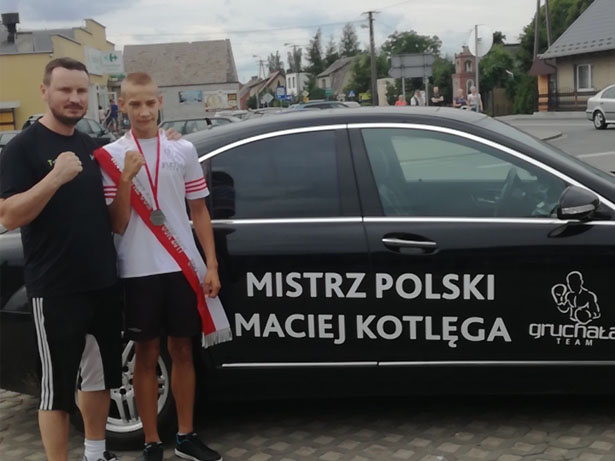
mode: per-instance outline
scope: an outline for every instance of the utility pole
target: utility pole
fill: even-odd
[[[534,40],[534,44],[533,57],[535,60],[537,57],[538,52],[539,30],[540,7],[540,0],[537,0],[537,4],[535,20]]]
[[[550,28],[549,9],[549,0],[545,0],[545,13],[546,23],[547,43],[547,49],[551,47],[551,32]]]
[[[479,62],[480,58],[478,50],[478,38],[479,40],[478,33],[478,25],[475,25],[475,51],[476,49],[475,58],[475,83],[477,94],[480,95],[479,82]]]
[[[368,14],[369,25],[370,41],[370,49],[371,71],[371,84],[372,106],[378,106],[377,80],[376,61],[375,50],[373,21],[374,21],[373,15],[379,13],[376,11],[369,11],[363,14]]]
[[[264,80],[266,76],[265,75],[264,60],[258,55],[253,55],[254,58],[258,58],[259,68],[258,79],[264,81]],[[256,100],[256,109],[260,108],[260,82],[258,87],[257,85]]]

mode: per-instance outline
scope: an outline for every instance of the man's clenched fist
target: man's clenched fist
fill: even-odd
[[[65,151],[58,155],[55,161],[52,172],[60,185],[66,184],[77,176],[83,169],[82,163],[76,155],[76,154],[70,151]]]
[[[122,178],[130,182],[137,174],[141,168],[145,164],[145,160],[141,154],[137,151],[129,151],[125,153],[124,166],[122,173]]]

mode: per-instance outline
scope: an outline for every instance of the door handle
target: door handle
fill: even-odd
[[[398,238],[393,238],[385,237],[381,239],[385,246],[400,248],[418,248],[422,249],[433,250],[438,247],[437,243],[432,241],[424,241],[410,240]]]

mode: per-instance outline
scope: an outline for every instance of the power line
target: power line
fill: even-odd
[[[173,33],[161,33],[139,34],[115,34],[110,31],[109,35],[118,36],[149,37],[150,36],[177,36],[222,35],[234,35],[260,33],[270,33],[273,31],[281,31],[297,29],[310,29],[324,27],[344,25],[348,23],[354,24],[359,23],[363,23],[366,21],[362,19],[363,20],[359,20],[340,22],[298,26],[289,26],[276,28],[245,30],[231,30],[215,32]]]

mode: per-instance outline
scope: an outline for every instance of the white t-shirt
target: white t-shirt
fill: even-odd
[[[480,109],[479,105],[481,98],[480,94],[478,93],[474,94],[470,93],[467,99],[468,103],[472,108],[472,110],[477,111]]]
[[[160,208],[165,216],[167,225],[190,259],[195,260],[204,265],[195,243],[187,212],[185,198],[190,200],[204,198],[209,194],[195,147],[186,140],[168,141],[160,130],[160,156],[158,176],[157,197]],[[119,274],[121,278],[139,277],[164,273],[177,272],[181,270],[179,266],[138,215],[131,206],[130,218],[124,234],[116,238]],[[123,167],[125,153],[130,150],[139,151],[129,132],[115,142],[104,147],[112,156],[119,167]],[[151,175],[152,182],[156,183],[156,161],[157,139],[138,139]],[[117,191],[116,184],[103,172],[104,191],[107,204],[112,203]],[[151,194],[151,188],[145,167],[143,166],[133,181],[137,182]],[[155,203],[150,203],[153,209]]]

